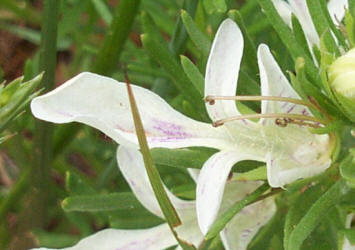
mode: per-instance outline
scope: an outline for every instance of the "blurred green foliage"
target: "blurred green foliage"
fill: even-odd
[[[57,46],[56,84],[60,83],[83,71],[94,71],[124,82],[124,77],[120,64],[125,65],[131,82],[156,92],[178,111],[201,121],[208,121],[203,102],[203,76],[208,55],[215,32],[223,19],[229,17],[235,20],[241,28],[245,39],[245,50],[239,80],[238,94],[258,95],[260,91],[255,46],[263,42],[268,44],[284,72],[296,70],[297,74],[291,76],[294,86],[305,91],[304,95],[312,95],[338,118],[347,122],[346,117],[331,109],[332,100],[316,88],[324,86],[307,46],[299,24],[296,19],[292,19],[293,34],[270,6],[270,0],[214,0],[123,0],[119,1],[97,0],[58,0]],[[28,109],[28,102],[37,94],[40,81],[40,46],[43,33],[40,28],[43,21],[41,9],[42,1],[0,0],[0,29],[34,45],[35,49],[27,58],[23,58],[23,77],[0,86],[0,138],[12,135],[8,140],[2,141],[0,155],[0,248],[23,249],[39,244],[48,247],[66,247],[102,228],[144,228],[160,224],[162,220],[149,212],[136,201],[122,175],[118,170],[115,158],[116,144],[99,132],[76,124],[55,127],[50,147],[53,152],[46,205],[48,216],[42,228],[31,228],[28,215],[32,192],[30,176],[33,153],[34,120]],[[353,196],[347,194],[338,206],[344,183],[336,180],[339,176],[333,169],[318,177],[297,182],[280,195],[277,212],[273,219],[263,228],[250,245],[250,249],[282,249],[291,241],[301,245],[301,249],[337,249],[339,229],[351,239],[355,238],[353,232],[342,228],[345,216],[340,207],[355,211]],[[154,149],[151,154],[164,183],[180,198],[195,199],[195,185],[187,171],[187,167],[199,169],[214,150],[189,148],[180,150]],[[238,178],[258,179],[265,176],[265,168],[256,162],[244,162],[233,171],[244,172]],[[354,183],[353,167],[354,157],[349,155],[341,164],[341,173],[348,182]],[[328,50],[339,53],[330,33],[326,33],[323,40]],[[310,230],[303,244],[296,231],[305,226]],[[321,16],[316,29],[325,32],[329,20]],[[221,241],[218,236],[210,245],[210,249],[220,249]],[[261,106],[257,103],[246,103],[253,112],[259,112]],[[324,207],[323,202],[329,195],[334,199]],[[345,21],[352,25],[352,17],[349,13]],[[294,66],[300,55],[305,61]],[[4,78],[7,73],[0,69],[0,79]],[[305,216],[312,216],[313,220],[304,220]],[[17,237],[24,237],[21,243],[17,241]],[[319,61],[325,56],[319,52]],[[314,19],[318,13],[313,8]],[[28,231],[35,233],[28,237]],[[262,12],[259,4],[265,8]],[[354,35],[350,33],[352,43]]]

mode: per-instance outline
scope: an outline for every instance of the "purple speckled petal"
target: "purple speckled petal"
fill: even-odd
[[[273,96],[288,97],[296,99],[301,99],[297,93],[293,89],[287,79],[282,72],[277,63],[273,57],[267,45],[261,44],[258,49],[258,61],[260,72],[261,84],[262,96]],[[304,106],[300,105],[296,105],[292,103],[271,101],[262,101],[262,114],[273,113],[284,113],[303,114],[309,115],[310,113],[308,109]],[[262,120],[263,124],[268,123],[275,123],[271,118],[267,120]]]
[[[226,250],[235,250],[233,249],[246,250],[248,245],[259,230],[263,226],[267,223],[274,214],[276,210],[276,206],[274,200],[275,197],[270,197],[268,198],[248,206],[243,209],[229,222],[224,230],[220,234],[224,246]],[[245,182],[235,181],[231,181],[226,185],[225,194],[221,208],[221,212],[225,211],[233,205],[236,201],[240,200],[253,191],[262,184],[262,182],[250,181]]]
[[[143,160],[142,155],[138,150],[124,147],[120,146],[117,151],[117,159],[119,166],[122,173],[138,200],[150,211],[154,214],[162,218],[164,218],[154,194],[149,181],[148,176],[145,169]],[[170,191],[166,188],[167,193],[172,203],[176,209],[190,209],[194,208],[195,204],[193,201],[188,201],[182,200],[173,195]]]
[[[330,0],[328,3],[328,10],[331,17],[333,21],[337,26],[338,24],[339,20],[340,21],[344,18],[345,14],[345,10],[348,9],[348,0]]]
[[[221,151],[210,157],[201,170],[197,183],[196,200],[197,215],[200,228],[205,235],[216,218],[219,210],[224,192],[225,185],[227,181],[228,176],[233,165],[239,161],[246,160],[254,160],[263,161],[260,157],[255,155],[236,151]]]
[[[242,34],[235,22],[230,19],[226,19],[220,26],[217,32],[214,40],[206,67],[205,84],[205,96],[212,95],[232,96],[236,94],[237,83],[240,65],[243,53],[243,49],[244,43]],[[239,114],[234,101],[216,101],[214,105],[206,104],[206,108],[212,120],[216,120],[237,115]]]
[[[167,224],[163,224],[152,228],[137,230],[130,230],[108,229],[103,230],[96,233],[79,241],[75,246],[63,249],[64,250],[140,250],[138,249],[151,250],[164,249],[172,246],[177,245],[177,243],[169,228]],[[40,248],[36,250],[44,250],[48,248]]]
[[[31,106],[32,111],[35,116],[40,119],[56,123],[80,122],[94,127],[100,130],[120,144],[138,148],[137,139],[136,135],[125,84],[110,78],[91,73],[84,72],[71,79],[56,89],[46,94],[36,98],[32,101]],[[214,128],[209,124],[204,123],[193,120],[181,114],[173,109],[160,97],[147,89],[132,85],[132,87],[150,147],[162,147],[173,148],[193,146],[203,146],[217,148],[224,148],[232,145],[224,127]]]

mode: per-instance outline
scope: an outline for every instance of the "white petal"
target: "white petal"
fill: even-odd
[[[127,230],[109,229],[103,230],[81,240],[75,246],[63,249],[64,250],[99,250],[136,250],[140,249],[153,250],[164,249],[172,246],[177,245],[177,243],[169,228],[167,224],[163,224],[152,228],[139,230]],[[43,250],[48,248],[40,248],[38,250]]]
[[[345,9],[348,9],[348,0],[330,0],[328,3],[328,10],[331,17],[334,23],[337,24],[344,18],[345,14]]]
[[[345,237],[344,242],[342,248],[342,250],[355,250],[355,245],[352,245],[350,241],[349,241],[347,237]],[[355,214],[353,213],[351,213],[347,215],[345,228],[351,228],[351,224],[354,216]]]
[[[212,95],[234,96],[236,93],[237,83],[239,71],[243,50],[244,43],[242,34],[238,26],[230,19],[226,19],[220,26],[216,34],[207,63],[205,79],[205,96]],[[215,101],[217,102],[213,105],[206,104],[206,108],[211,119],[216,120],[237,115],[239,114],[234,101]]]
[[[176,231],[180,239],[181,239],[188,243],[192,244],[197,247],[200,245],[203,240],[204,236],[201,232],[197,222],[196,211],[196,207],[194,206],[193,208],[178,210],[178,212],[182,221],[182,225],[176,228]]]
[[[318,46],[319,44],[319,37],[314,25],[310,14],[308,8],[306,0],[289,0],[290,5],[294,13],[299,21],[306,36],[310,42],[312,47],[314,44]]]
[[[246,250],[248,245],[259,230],[263,226],[269,221],[276,211],[276,207],[273,196],[268,198],[250,205],[241,210],[227,225],[225,229],[220,233],[222,241],[226,249],[227,250]],[[232,182],[228,184],[225,192],[226,194],[223,200],[223,207],[228,208],[238,200],[242,199],[248,194],[255,190],[261,183],[259,182]],[[235,192],[239,192],[236,195]]]
[[[193,180],[196,182],[197,182],[200,171],[201,170],[197,169],[188,168],[188,170],[187,168],[188,172]]]
[[[286,2],[282,0],[272,0],[274,6],[279,14],[286,24],[290,27],[292,26],[291,18],[292,14],[292,10],[289,4]]]
[[[261,44],[258,49],[258,63],[260,71],[261,87],[261,91],[263,96],[274,96],[287,97],[295,99],[301,99],[298,94],[294,91],[289,82],[282,72],[280,68],[272,55],[269,49],[266,44]],[[268,101],[262,101],[262,114],[273,113],[290,113],[308,115],[311,113],[305,106],[284,102]],[[270,118],[269,121],[273,122]]]
[[[92,126],[100,130],[119,143],[128,146],[137,147],[137,140],[125,84],[116,81],[110,78],[86,72],[78,75],[65,83],[53,91],[34,99],[31,104],[31,108],[34,115],[40,119],[56,123],[66,123],[76,121]],[[139,109],[150,147],[164,147],[171,148],[192,146],[225,147],[229,137],[224,133],[225,128],[214,128],[209,124],[195,121],[179,113],[173,109],[161,98],[149,90],[136,86],[132,86],[136,101]]]
[[[329,154],[328,136],[317,135],[313,135],[304,129],[293,129],[289,128],[288,130],[283,130],[282,134],[279,133],[273,137],[269,135],[275,142],[271,147],[270,153],[267,158],[267,174],[269,185],[273,187],[281,187],[298,179],[311,177],[322,172],[331,165],[331,160]]]
[[[257,160],[261,161],[264,160],[252,154],[249,154],[236,151],[222,151],[213,155],[204,165],[200,173],[197,185],[196,198],[196,204],[198,221],[202,232],[206,234],[212,224],[216,218],[220,207],[226,182],[231,169],[236,162],[244,160]]]
[[[154,214],[162,218],[164,218],[154,194],[153,190],[150,184],[145,168],[142,155],[138,150],[121,146],[117,149],[117,160],[121,171],[127,182],[135,195],[140,202],[150,211]],[[175,196],[166,188],[165,189],[172,203],[176,209],[193,209],[195,205],[193,201],[185,201],[180,199]]]

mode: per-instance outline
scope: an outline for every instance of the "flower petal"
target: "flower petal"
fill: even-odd
[[[136,150],[120,146],[117,151],[117,158],[119,165],[119,167],[126,180],[137,198],[148,210],[160,217],[164,218],[149,182],[148,176],[147,176],[142,156],[140,152]],[[194,244],[196,246],[200,244],[203,238],[203,236],[197,224],[195,202],[193,201],[187,201],[179,199],[166,188],[166,191],[171,201],[178,213],[183,224],[175,229],[179,237],[187,242]]]
[[[290,85],[289,82],[282,72],[280,68],[271,53],[267,45],[261,44],[258,49],[258,63],[260,71],[261,87],[261,91],[263,96],[274,96],[287,97],[295,99],[301,99],[297,93],[293,89]],[[262,101],[262,114],[273,113],[290,113],[308,115],[311,113],[305,106],[284,102],[268,101]]]
[[[86,72],[78,75],[65,83],[56,89],[42,96],[35,98],[30,105],[34,116],[40,119],[56,123],[80,122],[94,127],[100,130],[120,144],[133,147],[137,147],[137,139],[136,135],[125,84],[116,81],[110,78]],[[171,148],[193,146],[203,146],[219,148],[224,148],[228,142],[229,138],[225,132],[225,128],[214,128],[209,124],[195,121],[179,113],[173,109],[161,98],[149,90],[136,86],[132,86],[150,147],[164,147]]]
[[[79,241],[75,246],[63,249],[64,250],[98,250],[96,249],[105,250],[130,250],[145,249],[150,250],[165,249],[172,246],[177,245],[177,243],[167,224],[162,224],[153,228],[138,230],[130,230],[108,229],[103,230],[96,233]],[[37,250],[43,250],[48,248],[40,248]]]
[[[289,4],[286,2],[282,0],[272,0],[272,2],[277,11],[286,24],[291,27],[292,26],[291,19],[292,14],[292,10]]]
[[[236,94],[237,83],[240,65],[243,53],[243,49],[244,43],[242,34],[235,22],[230,19],[226,19],[220,26],[216,34],[207,63],[205,79],[205,96],[212,95],[232,96]],[[211,119],[214,120],[222,119],[228,117],[239,115],[239,113],[236,107],[235,102],[226,100],[228,101],[218,101],[213,105],[206,104],[206,108]]]
[[[272,157],[275,155],[270,155],[267,162],[267,173],[269,185],[274,188],[278,187],[282,187],[298,179],[307,178],[321,173],[327,169],[331,164],[331,159],[315,161],[315,162],[306,165],[304,164],[299,164],[298,160],[294,159],[290,159],[290,158],[286,156],[282,158],[278,156],[275,158]]]
[[[263,159],[256,155],[234,151],[222,151],[215,154],[207,160],[200,172],[197,185],[196,198],[196,205],[198,222],[201,230],[205,235],[216,218],[219,210],[223,195],[226,182],[231,169],[236,162],[244,160],[257,160],[262,161]]]
[[[142,154],[138,150],[121,146],[117,149],[117,160],[121,171],[127,182],[135,195],[142,205],[154,214],[162,218],[164,218],[154,194],[153,190],[150,184],[144,165]],[[191,209],[195,207],[194,202],[190,201],[185,201],[180,199],[175,196],[166,188],[165,188],[168,195],[172,203],[176,209]]]
[[[344,242],[342,248],[342,250],[355,250],[355,245],[351,244],[351,243],[345,235],[345,237]],[[349,229],[350,227],[351,229],[351,224],[355,214],[353,213],[351,213],[347,215],[346,220],[345,228]]]
[[[302,0],[290,0],[288,1],[294,13],[299,21],[306,36],[310,42],[312,47],[314,44],[318,46],[319,44],[319,37],[315,27],[308,9],[307,2],[308,1]]]
[[[276,207],[273,196],[268,198],[250,205],[241,210],[227,225],[225,229],[220,233],[222,241],[226,249],[227,250],[232,250],[236,249],[241,250],[247,249],[248,245],[259,230],[263,226],[269,221],[276,211]],[[235,181],[227,184],[222,207],[226,207],[222,210],[225,210],[237,201],[241,199],[256,189],[261,183],[259,182],[235,182]]]
[[[344,18],[345,14],[345,10],[348,9],[348,0],[330,0],[328,3],[328,10],[331,17],[334,23],[337,24]]]

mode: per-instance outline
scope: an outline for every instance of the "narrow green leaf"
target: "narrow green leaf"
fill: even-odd
[[[144,33],[147,34],[148,34],[158,41],[158,42],[163,44],[165,43],[165,39],[164,38],[160,32],[159,29],[154,22],[154,21],[148,12],[142,11],[141,16],[141,21]]]
[[[199,28],[195,23],[192,18],[186,11],[182,10],[181,13],[181,17],[185,27],[190,37],[190,38],[195,45],[201,52],[204,58],[208,57],[211,46],[211,42],[208,38]]]
[[[73,235],[61,233],[50,233],[46,231],[42,230],[34,230],[33,232],[39,245],[41,246],[45,246],[49,248],[60,248],[69,247],[73,245],[79,241],[80,237],[77,235]]]
[[[350,47],[354,47],[355,45],[355,34],[354,19],[353,17],[348,10],[347,10],[345,14],[345,27],[348,38],[350,45]]]
[[[110,228],[116,228],[135,229],[139,228],[140,229],[156,226],[165,222],[163,219],[154,215],[147,210],[143,207],[137,208],[131,209],[132,208],[116,211],[112,211],[108,212],[109,220],[110,224]]]
[[[201,94],[195,89],[193,85],[187,77],[184,72],[182,68],[164,44],[159,43],[152,37],[148,34],[144,34],[141,38],[144,46],[147,50],[150,56],[155,60],[168,72],[175,84],[175,85],[185,97],[197,110],[202,111],[204,110],[204,107]]]
[[[148,176],[151,185],[157,200],[162,211],[170,227],[172,232],[179,243],[180,246],[185,250],[195,249],[192,245],[188,243],[181,240],[178,236],[174,229],[174,227],[181,225],[181,221],[176,211],[167,195],[162,183],[159,173],[154,164],[148,145],[143,126],[137,106],[135,101],[133,92],[129,83],[128,79],[126,78],[128,95],[129,99],[137,136],[141,152],[143,156],[144,163]]]
[[[93,72],[98,73],[104,75],[110,75],[117,69],[118,65],[119,58],[124,44],[127,38],[130,33],[134,20],[140,4],[140,0],[121,0],[115,12],[113,19],[104,39],[102,47],[100,49],[94,64],[93,67]]]
[[[94,212],[114,210],[140,208],[141,205],[132,192],[122,192],[120,193],[103,194],[95,195],[91,194],[89,195],[85,195],[71,196],[67,198],[62,201],[62,208],[68,212],[72,211],[89,212]]]
[[[98,13],[108,26],[109,25],[110,25],[112,21],[113,18],[111,13],[106,4],[101,0],[91,0],[91,1],[95,8]]]
[[[10,83],[4,88],[0,90],[0,133],[5,129],[9,122],[10,122],[22,112],[29,103],[35,96],[39,94],[39,92],[35,92],[35,89],[40,85],[43,75],[42,73],[34,78],[26,82],[22,83],[22,77],[17,79]]]
[[[298,196],[298,197],[291,205],[286,217],[284,228],[284,247],[287,248],[289,241],[290,236],[295,227],[317,199],[322,195],[322,188],[324,188],[324,186],[320,184],[317,184],[317,185],[309,187],[302,193]],[[303,204],[300,207],[299,204]]]
[[[350,190],[345,184],[345,180],[339,180],[322,195],[310,208],[306,214],[302,218],[290,235],[287,245],[286,250],[299,250],[303,242],[310,234],[313,231],[320,221],[323,218],[327,215],[327,211],[340,202],[342,197]]]
[[[230,208],[217,219],[213,224],[205,236],[205,239],[211,239],[216,236],[237,213],[241,211],[244,207],[253,202],[257,200],[264,192],[270,188],[267,183],[265,183],[259,187],[254,191],[241,200],[237,202]]]
[[[267,178],[266,166],[261,166],[263,167],[259,167],[252,170],[244,173],[240,173],[236,174],[233,176],[233,180],[241,181],[245,181],[262,180],[266,180]]]
[[[181,224],[181,222],[175,210],[168,197],[161,181],[159,173],[154,165],[153,161],[148,145],[145,135],[143,125],[141,121],[139,113],[130,85],[127,82],[127,88],[133,117],[137,136],[142,154],[143,156],[144,162],[148,176],[154,192],[161,208],[169,224],[173,227],[175,227]]]
[[[200,169],[208,158],[213,154],[214,150],[200,150],[192,148],[178,149],[159,148],[155,148],[151,150],[152,156],[156,164],[174,167],[187,168],[193,168]]]
[[[188,36],[187,33],[181,17],[180,15],[176,23],[173,35],[169,44],[169,49],[173,55],[177,56],[183,53],[184,52]],[[198,1],[194,0],[184,0],[183,5],[183,9],[193,17],[195,14],[197,8],[198,2]]]
[[[180,57],[181,64],[185,73],[193,84],[194,86],[199,92],[201,96],[204,96],[204,78],[203,76],[197,67],[194,63],[190,61],[190,59],[182,55]]]
[[[328,51],[337,55],[338,57],[340,54],[340,52],[336,43],[333,38],[327,19],[324,15],[322,10],[322,6],[320,2],[321,0],[307,0],[307,5],[311,16],[315,27],[319,36],[319,37],[323,37],[325,45]]]

